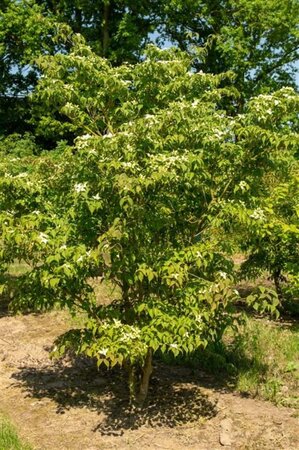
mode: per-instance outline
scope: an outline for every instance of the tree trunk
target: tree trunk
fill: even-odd
[[[74,30],[78,33],[82,33],[82,11],[78,8],[76,8],[75,11],[75,23]]]
[[[132,364],[128,363],[125,366],[128,372],[128,378],[130,397],[130,402],[132,406],[140,408],[142,407],[147,397],[149,385],[150,378],[153,370],[152,363],[152,355],[153,353],[151,348],[149,348],[146,356],[145,361],[140,374],[139,368]]]
[[[136,396],[136,385],[137,381],[136,372],[136,368],[132,365],[129,362],[126,368],[127,368],[128,372],[128,379],[130,398],[130,402],[131,404],[134,403],[134,400]]]
[[[102,49],[103,57],[107,56],[108,47],[109,43],[109,20],[110,4],[109,0],[105,0],[104,2],[103,21],[103,32]]]
[[[281,278],[281,271],[280,269],[276,269],[273,274],[273,278],[277,294],[279,301],[282,302],[283,300],[283,293],[280,282]]]
[[[142,374],[141,378],[138,392],[136,396],[136,401],[139,406],[142,406],[147,397],[149,385],[150,378],[153,370],[152,361],[153,350],[149,347],[146,357],[144,365],[142,370]]]

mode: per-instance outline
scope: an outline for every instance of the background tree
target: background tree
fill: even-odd
[[[153,28],[153,10],[154,1],[135,2],[131,1],[103,1],[96,4],[90,1],[43,1],[25,0],[20,2],[15,0],[8,2],[2,2],[0,6],[0,99],[1,105],[0,124],[1,134],[6,135],[10,133],[35,130],[36,110],[33,114],[33,121],[29,94],[34,90],[39,74],[37,69],[36,60],[39,56],[68,51],[69,45],[68,38],[71,34],[80,32],[95,52],[102,56],[107,56],[115,65],[125,61],[132,63],[139,60],[142,51],[148,41],[148,37]],[[48,132],[42,141],[43,145],[54,139],[55,133]],[[65,135],[64,137],[72,139],[74,136]]]
[[[299,41],[298,30],[299,4],[297,0],[254,0],[250,1],[244,0],[172,0],[161,3],[161,22],[159,28],[160,36],[172,42],[183,50],[192,52],[196,46],[202,47],[208,43],[206,58],[197,62],[196,67],[208,73],[221,73],[231,69],[236,75],[235,85],[241,94],[241,107],[250,96],[265,92],[270,92],[283,86],[295,86],[296,61],[298,61]]]
[[[1,108],[0,119],[0,134],[5,135],[32,129],[28,122],[31,116],[29,97],[35,86],[39,75],[35,60],[42,54],[54,54],[58,49],[63,52],[64,46],[62,41],[58,47],[53,38],[60,33],[59,26],[55,19],[46,15],[44,9],[33,2],[19,2],[11,1],[1,3],[0,18],[0,103]]]
[[[205,48],[205,58],[201,51],[194,63],[194,67],[207,73],[221,73],[231,69],[237,75],[234,84],[241,94],[239,100],[225,106],[232,108],[231,113],[237,108],[241,110],[250,96],[263,92],[270,92],[282,86],[295,86],[295,68],[294,63],[298,58],[298,28],[299,6],[297,0],[255,0],[250,2],[241,0],[201,0],[191,1],[169,0],[161,3],[155,0],[137,2],[129,0],[102,0],[96,3],[88,0],[65,1],[29,0],[16,1],[16,0],[0,2],[0,69],[1,133],[6,135],[12,132],[22,132],[35,129],[35,124],[39,111],[34,113],[34,120],[29,123],[32,113],[28,95],[34,88],[38,75],[35,62],[38,56],[64,51],[68,51],[70,45],[56,39],[63,30],[64,37],[79,32],[97,55],[108,57],[114,66],[125,62],[134,63],[138,62],[147,43],[153,40],[170,42],[181,49],[196,54],[195,48]],[[43,144],[55,145],[55,133],[43,140]],[[65,138],[72,140],[73,135],[65,134]]]
[[[38,4],[43,5],[47,11],[49,11],[59,20],[69,25],[75,33],[80,33],[96,54],[106,57],[114,64],[119,64],[126,61],[131,63],[140,60],[144,47],[149,41],[149,33],[155,30],[155,12],[157,4],[157,0],[142,0],[137,2],[132,0],[100,0],[98,3],[91,0],[78,0],[74,1],[70,0],[38,0]]]

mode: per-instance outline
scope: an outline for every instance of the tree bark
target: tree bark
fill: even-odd
[[[143,406],[144,402],[146,399],[148,394],[149,384],[150,378],[153,370],[152,361],[153,350],[149,347],[146,357],[144,365],[142,370],[142,374],[139,387],[138,392],[136,396],[136,401],[139,407]]]
[[[104,2],[103,21],[103,31],[102,50],[103,56],[104,58],[107,54],[109,43],[109,20],[110,4],[109,0],[105,0]]]
[[[142,408],[148,394],[149,384],[150,378],[153,370],[152,363],[152,358],[153,352],[151,348],[149,348],[146,356],[144,364],[140,372],[140,367],[137,366],[128,362],[124,366],[128,373],[128,380],[130,396],[130,402],[131,406],[138,408]]]
[[[128,379],[130,398],[130,403],[134,402],[136,395],[136,381],[137,383],[136,374],[136,368],[132,365],[129,362],[126,368],[127,368],[128,372]]]
[[[275,287],[279,301],[282,302],[283,300],[283,293],[280,282],[281,278],[281,273],[280,269],[276,269],[273,274],[273,278],[275,286]]]

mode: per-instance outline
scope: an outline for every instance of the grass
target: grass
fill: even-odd
[[[22,442],[18,436],[16,430],[8,420],[1,415],[0,416],[0,450],[33,450],[28,444]]]
[[[270,321],[265,318],[259,319],[251,317],[246,320],[237,336],[228,331],[222,342],[215,345],[210,345],[204,350],[199,350],[188,356],[180,356],[175,358],[171,355],[160,355],[161,360],[168,364],[186,365],[194,369],[199,368],[205,372],[213,374],[220,382],[239,392],[243,395],[265,399],[279,405],[299,408],[299,325],[289,325],[276,321]]]
[[[251,318],[247,321],[240,335],[229,345],[226,357],[227,361],[235,367],[235,373],[236,389],[242,393],[260,397],[278,404],[295,407],[299,407],[298,389],[299,385],[299,330],[298,326],[284,326],[280,323],[271,322],[265,319],[259,320]]]

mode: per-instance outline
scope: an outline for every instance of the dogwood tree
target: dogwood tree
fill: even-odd
[[[230,116],[220,108],[224,96],[236,96],[237,92],[225,88],[225,79],[233,76],[229,73],[216,76],[192,71],[190,57],[176,50],[163,51],[150,47],[142,63],[114,68],[78,40],[70,54],[45,57],[41,62],[43,75],[39,83],[39,100],[65,116],[78,135],[74,147],[55,157],[46,156],[35,159],[30,169],[1,167],[1,253],[3,269],[16,258],[27,261],[31,268],[19,279],[14,301],[16,309],[47,308],[58,304],[74,312],[85,311],[86,326],[66,332],[57,342],[57,352],[61,354],[70,349],[97,359],[99,365],[122,366],[127,368],[131,400],[139,404],[145,401],[152,369],[152,359],[155,352],[190,353],[220,339],[225,329],[235,321],[231,308],[238,296],[234,288],[234,272],[230,244],[225,235],[246,222],[249,227],[266,220],[265,201],[270,189],[269,178],[287,182],[289,173],[284,163],[295,164],[294,151],[296,141],[288,118],[298,106],[298,96],[288,87],[266,98],[258,97],[250,102],[246,114]],[[104,305],[95,298],[94,285],[107,281],[120,292],[120,298]],[[270,308],[276,307],[271,296],[265,300]],[[49,127],[55,115],[46,118]]]

